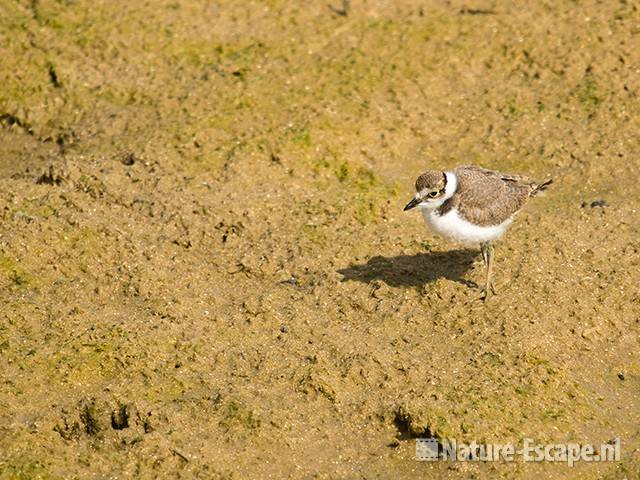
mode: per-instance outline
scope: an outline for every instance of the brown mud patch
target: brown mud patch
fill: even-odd
[[[639,119],[640,13],[633,1],[540,2],[523,8],[508,2],[286,2],[0,0],[0,357],[0,478],[496,478],[637,478],[640,468],[640,260]],[[486,304],[473,301],[483,271],[477,252],[450,245],[426,231],[420,217],[402,212],[416,175],[427,168],[450,168],[464,162],[556,180],[546,196],[531,201],[497,249],[496,279],[499,295]],[[622,461],[580,465],[415,462],[413,438],[424,435],[499,443],[523,441],[602,443],[621,437]]]

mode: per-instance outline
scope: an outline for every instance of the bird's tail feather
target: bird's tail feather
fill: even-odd
[[[534,196],[539,195],[545,191],[548,187],[550,185],[553,183],[553,179],[548,179],[540,184],[536,184],[532,185],[533,188],[530,194],[530,196]]]

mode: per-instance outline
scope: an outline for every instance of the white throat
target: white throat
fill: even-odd
[[[445,178],[446,176],[447,181],[445,189],[444,200],[447,200],[453,196],[457,190],[458,182],[456,175],[452,172],[444,172]]]

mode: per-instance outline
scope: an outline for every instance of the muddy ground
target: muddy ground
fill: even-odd
[[[356,0],[350,2],[226,1],[0,0],[0,478],[103,478],[638,478],[640,474],[640,141],[640,10],[636,1],[463,2]],[[427,231],[418,214],[402,212],[418,172],[469,163],[556,181],[546,196],[531,201],[497,249],[497,297],[486,303],[475,301],[483,272],[478,252],[450,244]],[[414,437],[427,435],[499,443],[523,441],[601,443],[621,437],[621,461],[565,467],[561,464],[416,462]]]

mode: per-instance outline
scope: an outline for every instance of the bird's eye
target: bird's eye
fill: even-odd
[[[440,192],[435,191],[429,192],[428,196],[432,198],[434,198],[439,195],[437,194]]]

